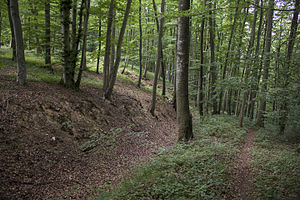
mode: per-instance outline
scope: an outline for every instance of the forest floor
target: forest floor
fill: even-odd
[[[155,118],[149,112],[151,93],[147,90],[137,88],[134,83],[123,81],[117,81],[111,102],[103,99],[102,89],[89,85],[83,85],[80,92],[66,89],[58,84],[48,83],[37,81],[31,81],[25,86],[18,86],[15,81],[16,70],[10,66],[1,65],[0,71],[0,199],[50,199],[54,198],[85,199],[96,194],[98,190],[105,186],[118,183],[123,176],[129,172],[134,164],[146,161],[155,155],[158,148],[175,145],[176,139],[176,133],[177,127],[175,118],[176,114],[171,104],[158,98]],[[85,76],[100,79],[100,75],[93,72],[85,72]],[[29,80],[33,79],[36,74],[28,72]]]

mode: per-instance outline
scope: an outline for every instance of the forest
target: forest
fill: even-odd
[[[299,0],[204,0],[198,1],[188,0],[0,0],[0,199],[205,199],[300,199],[300,79]]]

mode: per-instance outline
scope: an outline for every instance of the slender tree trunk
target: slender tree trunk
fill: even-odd
[[[53,70],[51,66],[51,36],[50,27],[51,23],[50,16],[50,3],[49,1],[45,1],[45,64],[53,73]]]
[[[165,94],[166,89],[165,76],[165,68],[164,59],[163,52],[163,48],[161,48],[160,54],[161,52],[160,63],[160,67],[162,71],[163,83],[162,95],[164,96]],[[159,30],[160,26],[158,19],[157,13],[157,9],[156,5],[155,0],[151,1],[153,2],[153,7],[155,15],[155,19],[157,28],[158,35],[159,34]]]
[[[267,83],[269,71],[270,62],[271,58],[270,54],[272,33],[273,13],[274,4],[274,0],[270,0],[269,3],[268,16],[267,20],[266,37],[266,43],[264,49],[265,58],[264,59],[264,67],[262,84],[261,89],[261,95],[264,95],[267,90]],[[257,126],[262,127],[264,126],[264,113],[266,109],[266,99],[262,99],[260,102],[258,110],[258,114],[256,124]]]
[[[77,20],[76,22],[77,18],[77,0],[73,0],[72,5],[72,39],[71,37],[72,41],[72,50],[73,52],[76,48],[76,44],[77,32]]]
[[[246,87],[247,87],[248,83],[248,78],[250,71],[250,65],[249,63],[252,57],[252,52],[254,44],[255,36],[256,23],[257,15],[257,6],[259,2],[258,1],[260,0],[256,0],[255,4],[255,8],[253,22],[252,21],[251,35],[248,50],[246,59],[246,63],[245,76],[244,80]],[[248,95],[248,89],[249,88],[245,88],[244,91],[243,96],[240,113],[239,120],[239,126],[242,127],[243,125],[243,120],[245,109],[246,102]]]
[[[71,57],[71,61],[72,71],[71,71],[73,79],[74,79],[76,66],[77,66],[77,62],[79,51],[79,46],[82,35],[82,22],[83,10],[85,6],[85,1],[87,0],[82,0],[79,12],[79,20],[78,29],[78,33],[76,33],[77,31],[76,19],[77,13],[77,0],[73,3],[72,13],[73,17],[72,26],[72,42]]]
[[[258,61],[259,59],[260,41],[262,28],[263,18],[263,0],[261,0],[260,18],[259,23],[257,34],[256,45],[254,63],[254,68],[253,79],[256,80],[257,80],[258,74],[257,76],[259,63]],[[256,93],[258,89],[258,82],[252,86],[252,91],[250,97],[250,104],[249,108],[250,112],[250,119],[254,119],[255,102],[254,100],[256,97]]]
[[[105,53],[104,60],[103,77],[103,90],[106,91],[109,83],[109,67],[110,59],[109,54],[110,56],[111,42],[111,38],[112,26],[114,10],[114,0],[111,0],[108,14],[107,27],[106,36],[106,40]]]
[[[245,9],[244,7],[244,19],[242,24],[241,25],[241,33],[240,35],[238,47],[240,47],[242,46],[244,37],[243,36],[245,30],[245,26],[247,19],[247,18],[249,11],[249,7],[248,5]],[[236,61],[237,59],[236,66],[233,71],[233,72],[237,72],[237,74],[239,74],[240,68],[242,51],[240,50],[239,50],[236,56]],[[235,115],[238,116],[240,107],[240,97],[241,91],[242,90],[238,89],[236,98],[235,111]],[[240,82],[242,82],[244,75],[245,71],[244,69],[246,68],[243,68],[242,73],[240,80]]]
[[[186,140],[185,141],[190,140],[193,136],[192,123],[192,119],[189,108],[188,87],[189,50],[190,40],[190,29],[189,24],[190,16],[182,16],[178,18],[178,36],[177,53],[176,86],[176,91],[177,113],[177,119],[179,128],[178,141]],[[188,11],[190,8],[190,0],[179,0],[179,12],[184,11]]]
[[[16,59],[16,47],[15,36],[13,22],[11,13],[10,4],[11,4],[10,0],[7,0],[8,14],[9,21],[10,25],[11,35],[11,47],[13,51],[12,58],[13,61],[17,60]]]
[[[297,32],[298,20],[299,10],[300,12],[299,0],[295,0],[295,9],[292,21],[290,34],[289,36],[287,54],[287,62],[283,69],[283,78],[284,78],[283,82],[284,94],[280,107],[280,116],[279,120],[280,134],[284,134],[285,129],[288,116],[288,98],[287,100],[288,95],[287,90],[289,83],[289,69],[291,65],[292,61],[292,59],[291,59],[295,41],[296,40]]]
[[[37,3],[38,2],[34,1],[32,7],[32,13],[34,24],[33,29],[34,27],[34,38],[35,52],[36,54],[40,54],[41,49],[40,48],[39,40],[38,29],[38,21],[37,17],[38,19]]]
[[[115,57],[115,46],[116,30],[116,25],[114,23],[116,12],[114,9],[113,23],[112,26],[111,41],[112,39],[111,45],[110,60],[108,74],[110,74],[114,65]]]
[[[84,70],[87,68],[86,65],[86,46],[87,36],[88,24],[89,16],[90,4],[90,0],[86,0],[85,2],[85,6],[86,10],[84,17],[84,26],[83,41],[82,50],[81,61],[78,76],[78,77],[75,85],[77,89],[78,88],[80,87],[81,79],[83,71]]]
[[[164,21],[164,17],[162,16],[160,20],[160,24],[157,23],[159,28],[158,27],[159,32],[158,37],[157,57],[155,66],[155,70],[153,86],[152,95],[152,102],[150,112],[154,117],[155,106],[156,104],[156,97],[158,77],[162,56],[162,43],[163,33]],[[164,14],[164,12],[165,0],[162,0],[161,5],[161,13]],[[155,4],[154,0],[153,1],[153,5],[155,5]]]
[[[141,83],[142,73],[142,47],[143,49],[142,42],[142,28],[141,13],[141,9],[142,5],[141,4],[141,0],[139,0],[139,31],[140,35],[139,42],[139,62],[140,68],[139,73],[139,77],[137,86],[140,87]]]
[[[11,15],[15,37],[16,44],[17,72],[17,83],[21,85],[25,85],[26,83],[26,75],[27,77],[25,62],[24,47],[23,40],[23,36],[22,27],[19,15],[19,11],[18,0],[10,0],[10,7]]]
[[[174,31],[176,34],[176,41],[174,53],[175,56],[174,61],[175,59],[174,66],[174,71],[173,86],[174,87],[173,94],[173,100],[172,98],[173,107],[175,110],[176,112],[177,108],[176,110],[177,105],[176,94],[177,89],[176,85],[176,81],[177,65],[177,53],[178,37],[178,31],[177,32],[176,33],[176,29]],[[178,25],[176,28],[178,29]]]
[[[99,43],[97,55],[97,62],[96,67],[97,65],[96,72],[98,74],[99,74],[99,70],[100,58],[101,44],[101,26],[102,28],[101,21],[102,21],[100,17],[99,18],[99,29],[98,31]]]
[[[2,12],[0,8],[0,47],[1,49],[2,41]]]
[[[117,48],[116,60],[114,64],[114,66],[112,70],[109,82],[109,85],[104,95],[105,99],[111,99],[111,96],[116,79],[121,57],[121,51],[122,43],[124,35],[126,28],[127,23],[130,11],[132,0],[127,0],[127,4],[123,21],[119,36]]]
[[[201,24],[200,39],[200,67],[198,83],[197,100],[197,104],[199,112],[200,115],[203,116],[203,99],[204,101],[203,92],[203,74],[204,56],[204,32],[205,22],[205,18],[203,15]],[[203,8],[205,11],[206,1],[206,0],[203,0]]]
[[[74,88],[74,75],[72,67],[71,58],[70,43],[70,39],[69,35],[70,31],[70,14],[71,4],[71,0],[63,0],[59,3],[61,3],[61,10],[62,22],[63,42],[63,73],[62,82],[64,86],[70,88]]]
[[[236,23],[238,16],[239,12],[239,8],[240,0],[237,0],[235,12],[233,22],[231,26],[230,35],[228,43],[228,46],[225,57],[225,62],[223,68],[222,79],[225,80],[227,68],[231,50],[232,40],[233,38],[236,25]],[[222,104],[223,92],[222,90],[219,97],[219,102],[220,106]],[[224,105],[224,110],[226,109]],[[227,113],[230,114],[232,113]],[[220,108],[219,110],[221,110]]]
[[[213,14],[211,10],[212,7],[210,3],[209,7],[210,11],[209,12],[210,17],[209,18],[209,23],[210,41],[210,50],[211,56],[210,61],[211,67],[210,65],[211,79],[211,90],[212,88],[211,96],[213,108],[212,115],[217,114],[217,108],[216,89],[216,82],[217,76],[216,72],[215,53],[215,45],[214,41],[215,37],[215,25],[213,22]]]

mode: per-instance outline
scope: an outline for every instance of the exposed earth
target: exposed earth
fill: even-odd
[[[66,89],[59,85],[32,81],[25,86],[18,86],[11,75],[16,73],[10,68],[0,67],[0,185],[0,199],[50,199],[54,198],[81,199],[87,199],[97,194],[105,185],[118,183],[124,174],[129,173],[133,165],[143,162],[154,156],[158,148],[175,145],[177,128],[174,109],[170,103],[158,99],[156,117],[152,116],[149,111],[151,96],[151,92],[138,88],[132,83],[117,82],[111,102],[104,100],[102,90],[91,86],[83,86],[80,92]],[[87,72],[89,76],[101,76],[91,72]]]

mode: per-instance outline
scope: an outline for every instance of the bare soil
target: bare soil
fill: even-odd
[[[156,154],[157,148],[175,145],[177,128],[174,111],[172,105],[158,98],[155,118],[149,112],[151,94],[129,83],[117,82],[111,101],[107,101],[102,98],[103,92],[98,88],[84,85],[79,92],[66,89],[57,84],[49,84],[41,82],[30,82],[25,86],[18,86],[13,78],[8,75],[16,71],[0,67],[0,199],[49,199],[53,198],[64,199],[87,199],[96,194],[106,184],[117,184],[123,176],[132,170],[133,165],[146,161]],[[97,77],[101,76],[88,71],[85,75]],[[90,135],[95,135],[97,141],[93,140]],[[87,146],[92,141],[94,146]]]
[[[245,200],[253,200],[257,199],[254,196],[253,191],[254,193],[254,188],[251,182],[253,176],[251,166],[252,157],[251,154],[252,150],[254,147],[253,141],[254,141],[256,133],[256,131],[252,129],[250,129],[247,133],[246,137],[245,138],[245,142],[243,148],[239,151],[236,159],[234,163],[233,184],[233,195],[234,199]]]

